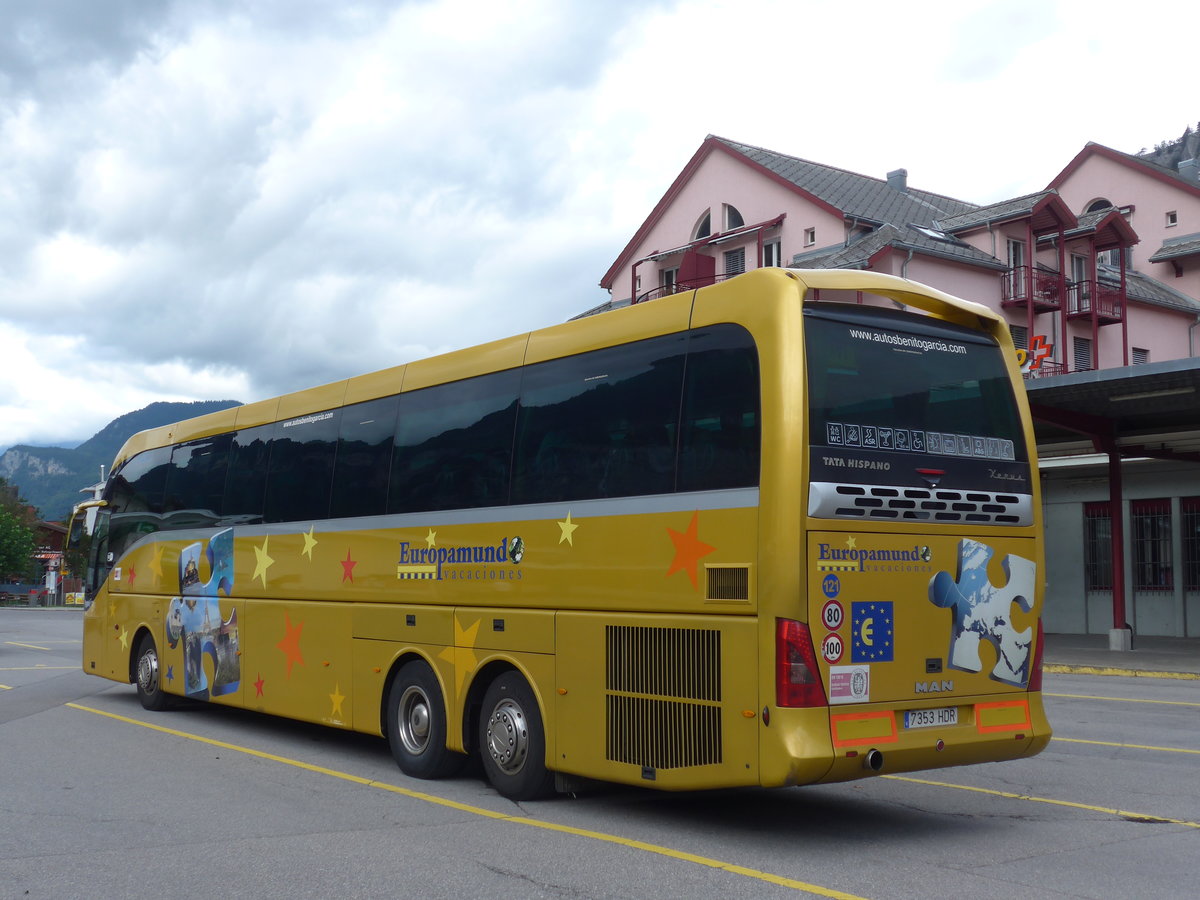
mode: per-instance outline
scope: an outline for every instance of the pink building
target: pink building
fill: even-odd
[[[1144,438],[1135,422],[1103,419],[1120,433],[1101,451],[1101,433],[1084,429],[1067,441],[1056,435],[1042,446],[1050,464],[1043,469],[1051,590],[1046,619],[1050,631],[1134,633],[1200,636],[1200,459],[1200,427],[1197,413],[1183,414],[1200,380],[1200,360],[1195,361],[1200,320],[1200,176],[1195,158],[1200,139],[1189,133],[1180,148],[1193,156],[1170,169],[1149,156],[1130,155],[1090,143],[1040,192],[984,206],[911,187],[904,168],[874,178],[715,136],[707,137],[600,280],[612,299],[590,313],[703,285],[756,267],[859,268],[899,275],[987,305],[1007,318],[1016,346],[1030,349],[1031,396],[1044,408],[1058,385],[1073,397],[1103,375],[1102,393],[1119,381],[1171,371],[1176,416],[1152,466],[1125,462],[1126,476],[1109,495],[1109,465],[1136,457],[1117,446]],[[1078,408],[1078,421],[1097,422],[1091,407]],[[1151,521],[1138,518],[1144,508],[1157,511]],[[1116,523],[1100,514],[1119,507]],[[1106,558],[1103,542],[1115,541]]]

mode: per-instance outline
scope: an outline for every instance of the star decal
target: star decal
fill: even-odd
[[[314,527],[310,525],[310,529],[302,535],[304,542],[304,546],[301,553],[309,558],[310,562],[312,561],[312,552],[318,543],[314,536]]]
[[[432,549],[436,544],[436,533],[431,527],[425,539],[427,546]]]
[[[848,536],[846,542],[847,548],[852,550],[856,548],[856,538],[853,536]]]
[[[261,579],[263,587],[267,588],[267,571],[274,561],[268,554],[268,548],[269,536],[264,536],[264,541],[262,547],[255,547],[256,564],[252,579]]]
[[[569,511],[565,521],[559,521],[557,523],[561,531],[559,542],[560,544],[565,541],[573,548],[573,533],[580,526],[572,522],[571,512]]]
[[[256,691],[256,696],[263,696],[263,688],[265,683],[260,674],[259,673],[257,680],[253,683],[255,687]]]
[[[331,717],[338,721],[343,714],[342,707],[342,703],[345,698],[340,692],[340,684],[335,683],[335,692],[329,695],[332,705]]]
[[[353,571],[358,562],[351,558],[351,550],[348,548],[346,559],[341,561],[343,569],[343,576],[342,581],[344,584],[347,580],[353,583]]]
[[[697,569],[700,559],[714,552],[716,548],[698,540],[698,510],[693,515],[686,532],[681,533],[670,528],[666,529],[675,548],[675,555],[667,573],[667,577],[681,570],[686,570],[693,589],[697,589]]]
[[[136,579],[137,575],[135,567],[131,565],[128,571],[128,581],[131,586],[133,585]]]
[[[153,557],[149,564],[150,571],[155,575],[156,583],[161,582],[162,578],[162,563],[164,548],[161,543],[156,543]]]
[[[174,676],[173,671],[173,665],[169,665],[167,670],[166,677],[169,683],[173,683]]]
[[[446,647],[438,656],[453,666],[455,675],[456,694],[461,694],[464,681],[477,665],[478,661],[474,649],[480,623],[478,619],[466,629],[462,628],[459,618],[454,616],[454,646]]]
[[[128,633],[127,629],[122,628],[119,636],[118,637],[119,642],[121,643],[122,649],[128,649]]]
[[[298,623],[294,628],[291,623],[289,615],[285,611],[285,636],[276,646],[285,654],[287,663],[287,677],[290,678],[293,664],[305,665],[300,646],[301,633],[305,622]]]

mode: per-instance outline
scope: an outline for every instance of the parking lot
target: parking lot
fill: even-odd
[[[521,805],[505,801],[475,772],[441,782],[411,781],[396,769],[383,740],[226,709],[198,706],[157,714],[143,711],[132,688],[86,676],[79,669],[79,613],[66,610],[0,609],[0,769],[5,787],[0,835],[0,897],[172,896],[232,888],[258,896],[367,896],[460,897],[467,893],[566,898],[831,896],[882,898],[1191,896],[1200,832],[1200,684],[1185,671],[1126,677],[1087,674],[1100,666],[1056,665],[1045,676],[1046,704],[1056,735],[1048,750],[1033,759],[814,787],[675,795],[621,788]]]

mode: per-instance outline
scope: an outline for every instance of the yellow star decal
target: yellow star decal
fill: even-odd
[[[128,649],[128,630],[123,628],[118,638],[120,642],[123,649]]]
[[[309,531],[302,534],[304,541],[304,546],[301,552],[305,555],[312,561],[312,550],[317,546],[318,542],[314,536],[314,526],[310,526]]]
[[[474,647],[480,623],[478,619],[466,629],[461,627],[459,617],[454,617],[454,646],[445,648],[438,657],[454,666],[456,694],[461,694],[464,681],[477,665],[478,660],[474,652]]]
[[[560,544],[565,541],[573,548],[573,532],[580,526],[572,522],[570,510],[565,521],[559,521],[557,523],[561,531],[559,542]]]
[[[339,721],[343,713],[342,706],[345,696],[340,694],[340,684],[335,683],[335,692],[329,695],[332,705],[331,717]]]
[[[856,549],[856,538],[852,536],[848,536],[846,543],[847,548],[852,549]]]
[[[116,618],[116,605],[114,600],[110,600],[108,607],[108,614],[109,618]]]
[[[426,544],[430,548],[434,548],[436,544],[436,533],[431,527],[425,539]]]
[[[268,554],[268,546],[269,536],[264,536],[264,541],[262,547],[254,547],[256,559],[255,569],[251,580],[261,579],[263,587],[267,588],[267,582],[266,577],[267,571],[274,561]]]
[[[162,563],[164,548],[161,543],[156,543],[153,557],[148,566],[150,570],[156,577],[156,583],[162,581]]]

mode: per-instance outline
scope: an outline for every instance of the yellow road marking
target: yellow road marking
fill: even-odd
[[[1112,697],[1056,693],[1044,693],[1043,696],[1073,699],[1082,699],[1117,702],[1127,702],[1194,707],[1200,707],[1200,702],[1175,701],[1151,699]]]
[[[671,848],[610,834],[498,812],[324,767],[194,734],[184,732],[74,703],[66,703],[70,708],[95,714],[185,739],[260,758],[367,787],[378,789],[436,805],[487,818],[581,837],[626,847],[743,876],[787,888],[837,900],[866,900],[859,896],[770,873]]]
[[[12,688],[11,686],[0,684],[0,689],[7,690],[11,690]]]
[[[1200,822],[1195,822],[1162,817],[1069,801],[1035,796],[972,786],[948,783],[905,776],[887,775],[881,777],[893,780],[925,785],[950,788],[1012,799],[1041,803],[1106,814],[1122,818],[1148,821],[1164,824],[1171,824],[1200,829]]]
[[[45,651],[48,651],[52,648],[37,645],[14,641],[6,641],[5,643],[9,645],[14,646]]]
[[[1064,742],[1105,746],[1112,747],[1178,753],[1195,754],[1200,755],[1200,750],[1120,743],[1080,739],[1062,738],[1054,736],[1052,742]]]
[[[1044,672],[1063,674],[1076,674],[1165,679],[1182,680],[1200,680],[1200,674],[1189,672],[1166,672],[1109,667],[1097,666],[1082,666],[1058,664],[1046,664],[1042,667]]]

